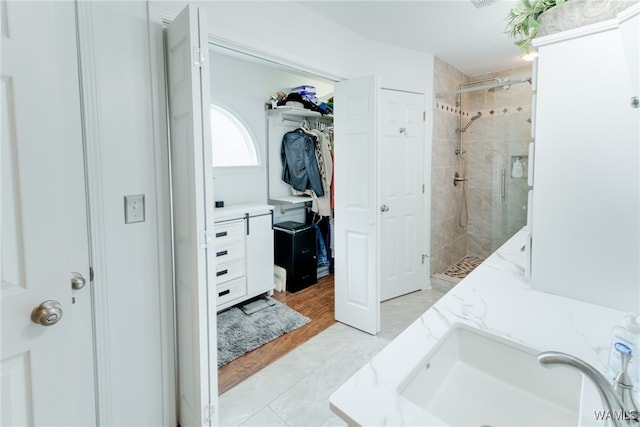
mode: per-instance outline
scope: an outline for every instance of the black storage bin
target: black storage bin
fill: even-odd
[[[286,290],[290,292],[297,292],[317,282],[316,231],[309,225],[292,221],[283,222],[274,225],[274,263],[286,270]]]

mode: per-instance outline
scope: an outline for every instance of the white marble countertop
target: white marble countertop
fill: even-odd
[[[626,313],[608,308],[534,290],[524,276],[524,256],[523,247],[527,232],[523,229],[513,237],[427,311],[337,390],[329,399],[333,411],[350,424],[370,426],[441,426],[446,424],[397,393],[402,382],[416,365],[427,356],[437,342],[453,327],[460,324],[479,329],[487,333],[522,344],[540,351],[554,350],[569,353],[586,361],[605,375],[613,326],[623,324]],[[587,381],[583,381],[583,395],[582,424],[598,425],[593,420],[593,410],[602,408],[594,387]]]

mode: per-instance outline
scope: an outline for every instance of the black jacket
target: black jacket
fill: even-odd
[[[324,196],[324,191],[318,165],[315,146],[316,142],[316,138],[301,129],[297,129],[286,133],[283,137],[281,149],[281,157],[283,169],[282,180],[293,187],[295,190],[302,191],[309,189],[313,190],[318,197]]]

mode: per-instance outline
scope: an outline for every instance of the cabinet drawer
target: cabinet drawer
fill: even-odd
[[[216,255],[216,260],[217,264],[220,264],[243,258],[244,256],[244,251],[243,242],[239,240],[228,241],[228,242],[216,245],[215,249]]]
[[[245,279],[246,278],[242,277],[237,279],[218,286],[216,288],[217,297],[217,301],[216,305],[219,306],[228,302],[242,297],[246,295],[246,284]]]
[[[216,284],[221,284],[234,279],[244,276],[244,266],[243,259],[239,259],[234,261],[217,265],[216,270]]]
[[[237,220],[221,223],[216,223],[214,228],[214,232],[215,244],[218,245],[223,244],[228,241],[236,239],[243,239],[245,232],[245,220]]]

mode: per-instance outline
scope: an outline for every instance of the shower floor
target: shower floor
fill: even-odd
[[[478,257],[470,256],[466,256],[455,264],[447,269],[443,274],[438,276],[445,279],[449,278],[455,281],[459,281],[465,277],[479,265],[485,260]]]

